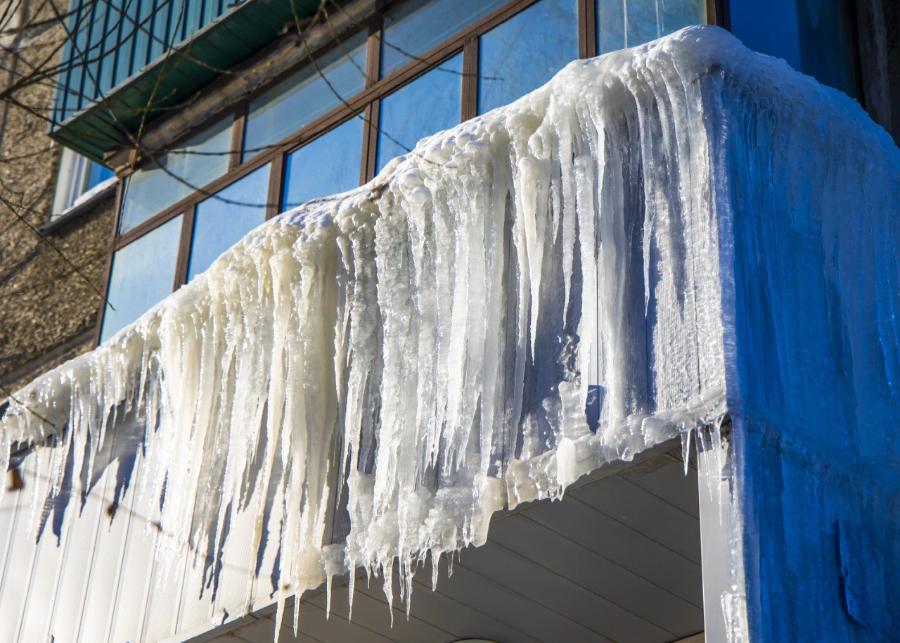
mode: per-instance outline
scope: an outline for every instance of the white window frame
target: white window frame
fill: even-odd
[[[71,209],[87,200],[83,198],[87,193],[92,193],[96,190],[97,194],[104,192],[115,183],[115,177],[106,180],[88,189],[91,161],[87,158],[68,148],[63,148],[60,160],[55,193],[51,217],[51,221],[55,220],[68,213]]]

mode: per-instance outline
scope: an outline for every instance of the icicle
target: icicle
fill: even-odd
[[[240,614],[263,600],[276,600],[276,636],[292,594],[296,629],[303,592],[326,582],[326,613],[331,613],[333,575],[348,572],[351,614],[357,569],[380,576],[388,603],[393,604],[393,573],[397,564],[400,600],[409,611],[417,567],[430,557],[435,588],[444,554],[449,576],[461,548],[484,543],[492,512],[537,498],[560,498],[569,484],[613,459],[626,458],[680,434],[686,472],[692,448],[721,450],[718,430],[705,430],[724,414],[727,366],[721,259],[729,259],[717,217],[726,197],[727,159],[716,157],[716,146],[735,133],[718,107],[734,92],[773,88],[774,95],[801,95],[816,111],[771,117],[788,130],[804,117],[822,122],[822,105],[845,99],[744,50],[728,33],[712,28],[692,28],[640,48],[571,64],[546,86],[512,104],[420,142],[414,153],[391,162],[373,182],[343,195],[311,202],[258,228],[187,285],[96,350],[41,377],[19,393],[0,422],[0,466],[7,467],[12,443],[38,443],[52,433],[34,411],[67,428],[54,450],[36,448],[35,465],[49,472],[49,498],[60,495],[68,466],[79,491],[106,469],[113,439],[130,424],[138,480],[128,481],[156,539],[151,593],[181,615],[180,597],[166,595],[165,578],[218,573],[232,555],[250,562],[204,614]],[[32,521],[48,498],[33,496]]]
[[[680,432],[680,436],[682,448],[682,457],[684,472],[684,476],[688,475],[690,461],[691,447],[691,437],[694,430],[691,426]]]

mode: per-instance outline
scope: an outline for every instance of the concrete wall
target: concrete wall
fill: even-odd
[[[101,289],[113,216],[113,198],[109,194],[76,217],[46,233],[46,242],[35,232],[50,222],[60,149],[47,135],[54,88],[52,82],[27,83],[12,94],[12,100],[0,103],[0,302],[0,387],[0,398],[37,374],[90,347],[101,299],[94,289]],[[5,72],[0,77],[3,89],[22,83],[32,67],[58,49],[65,32],[58,25],[43,29],[28,29],[17,37],[8,37],[4,45],[15,48],[14,52],[0,54],[0,65]],[[32,1],[25,2],[18,19],[21,26],[52,17],[47,5]],[[29,13],[39,6],[43,14]]]

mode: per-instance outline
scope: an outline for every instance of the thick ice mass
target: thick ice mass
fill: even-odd
[[[125,510],[145,523],[157,591],[137,589],[126,599],[130,543],[108,571],[114,599],[143,601],[133,625],[110,618],[98,626],[79,616],[72,628],[21,618],[16,628],[43,627],[58,639],[152,639],[189,630],[317,586],[328,576],[362,567],[383,576],[389,599],[395,562],[408,604],[415,567],[426,558],[484,541],[491,513],[536,498],[557,497],[579,476],[691,429],[716,422],[726,410],[729,304],[722,291],[731,251],[727,233],[733,189],[725,144],[754,128],[817,131],[822,139],[797,143],[810,154],[833,154],[834,190],[877,189],[878,171],[847,187],[831,140],[858,129],[858,144],[876,152],[884,137],[850,99],[743,47],[725,31],[698,26],[641,47],[570,64],[544,87],[512,104],[425,140],[359,190],[310,203],[257,229],[195,279],[98,349],[43,376],[21,391],[0,424],[0,466],[13,445],[38,444],[21,467],[46,476],[33,484],[32,533],[63,547],[91,494],[101,494],[110,510],[97,510],[95,539],[132,533],[117,523]],[[780,149],[744,150],[769,160],[766,189],[787,190],[798,175],[796,152]],[[28,602],[10,608],[25,615]]]

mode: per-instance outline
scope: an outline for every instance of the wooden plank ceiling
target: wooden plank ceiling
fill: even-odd
[[[636,464],[604,468],[569,490],[562,502],[535,502],[494,517],[486,546],[466,549],[454,563],[452,577],[447,578],[443,564],[437,592],[430,591],[430,568],[417,572],[410,619],[397,605],[393,610],[393,627],[378,578],[367,587],[364,577],[357,581],[351,622],[348,618],[346,578],[333,592],[330,618],[326,621],[324,587],[304,595],[301,610],[301,636],[296,640],[285,627],[279,640],[318,643],[445,643],[468,638],[490,639],[499,643],[580,642],[652,643],[677,641],[703,630],[697,478],[694,468],[685,476],[678,451],[668,450],[648,456]],[[195,640],[223,643],[268,643],[273,640],[274,610],[269,608],[229,624]]]

